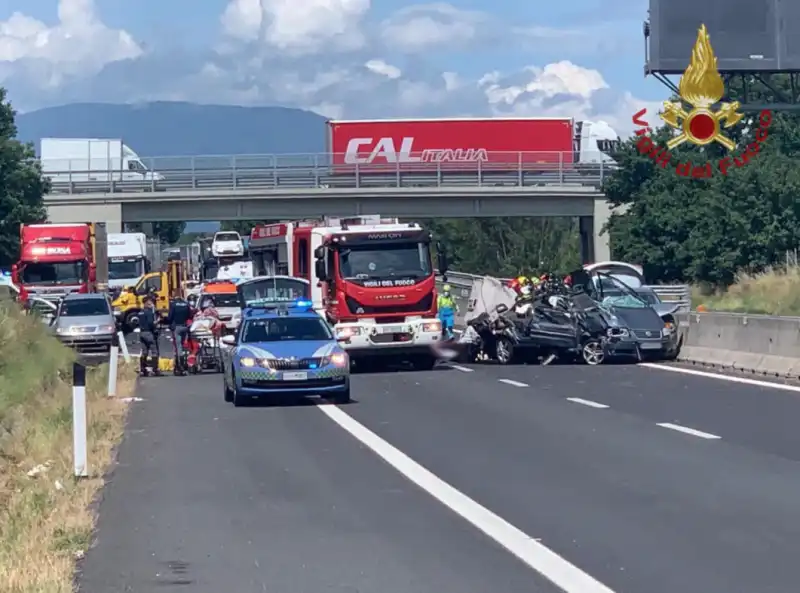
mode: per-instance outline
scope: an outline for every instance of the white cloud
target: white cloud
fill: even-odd
[[[488,20],[485,14],[473,11],[460,10],[448,4],[437,3],[433,4],[412,6],[401,10],[382,23],[383,38],[389,46],[408,52],[421,52],[436,46],[457,46],[465,44],[477,37]]]
[[[9,19],[0,23],[0,64],[16,63],[29,68],[29,73],[45,86],[58,86],[71,76],[98,73],[106,64],[140,57],[144,52],[130,34],[123,30],[114,30],[105,25],[95,16],[93,0],[60,0],[58,4],[58,23],[53,27],[18,12],[13,13]],[[11,73],[8,68],[3,68],[7,75]],[[0,71],[0,79],[4,71]]]
[[[374,59],[366,62],[365,67],[372,72],[386,77],[393,80],[398,79],[402,76],[402,71],[398,68],[382,60]]]
[[[352,50],[361,47],[365,41],[359,27],[361,19],[370,10],[370,0],[231,0],[221,19],[223,30],[230,37],[246,42],[260,42],[278,49],[297,54],[313,53],[323,48],[331,49],[332,45],[340,49]]]
[[[52,27],[17,12],[0,25],[0,82],[6,83],[17,108],[28,110],[48,104],[78,101],[126,102],[162,99],[260,105],[281,105],[311,109],[331,118],[415,117],[502,115],[558,116],[607,121],[623,135],[632,130],[631,115],[644,106],[653,114],[660,106],[635,99],[631,94],[611,88],[600,72],[566,60],[533,66],[513,72],[489,72],[482,76],[470,76],[451,66],[446,72],[434,69],[421,50],[440,45],[463,44],[495,34],[496,20],[480,13],[458,10],[444,3],[408,7],[374,28],[381,39],[371,39],[363,22],[371,3],[367,0],[231,0],[221,19],[222,44],[202,54],[170,55],[146,54],[127,32],[106,27],[96,16],[91,0],[60,0],[58,24]],[[533,39],[571,38],[576,32],[536,27],[516,31]]]

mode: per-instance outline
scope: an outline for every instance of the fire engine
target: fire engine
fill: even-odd
[[[436,272],[431,259],[432,236],[417,223],[401,223],[395,218],[383,218],[378,215],[289,222],[259,226],[252,229],[249,248],[256,275],[288,275],[310,281],[313,307],[333,325],[338,339],[358,366],[373,367],[389,359],[410,361],[417,369],[432,368],[437,360],[432,348],[441,340],[441,325],[437,318]],[[443,275],[447,270],[447,254],[441,245],[436,243],[437,265]]]

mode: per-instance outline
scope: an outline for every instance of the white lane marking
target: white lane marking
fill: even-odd
[[[525,383],[508,379],[498,379],[498,381],[503,383],[517,387],[529,387],[529,385]]]
[[[800,393],[800,386],[788,385],[753,379],[743,377],[729,376],[715,373],[664,365],[656,363],[640,363],[636,366],[639,366],[672,372],[681,373],[737,383],[754,386],[771,388]]]
[[[451,368],[453,368],[462,372],[472,372],[475,370],[473,369],[457,365],[451,365]]]
[[[590,407],[600,409],[605,409],[610,407],[608,405],[593,401],[580,398],[569,397],[571,398],[565,398],[569,401]]]
[[[675,424],[669,423],[658,423],[657,425],[661,427],[673,430],[694,436],[701,438],[712,440],[720,439],[720,436],[711,434],[687,427]]]
[[[381,438],[337,407],[330,405],[322,405],[317,407],[332,420],[415,484],[510,552],[524,563],[559,587],[566,593],[611,593],[615,592],[508,522],[441,479],[398,449]]]

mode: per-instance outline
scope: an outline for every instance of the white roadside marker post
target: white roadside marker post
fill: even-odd
[[[86,366],[76,361],[73,365],[73,443],[74,477],[88,477],[87,447],[87,419],[86,396]]]

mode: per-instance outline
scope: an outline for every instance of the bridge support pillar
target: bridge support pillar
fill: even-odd
[[[603,198],[594,200],[593,216],[579,217],[579,225],[581,258],[583,263],[591,263],[601,261],[611,260],[610,245],[608,234],[602,232],[603,226],[608,222],[611,212],[610,204]]]
[[[71,206],[51,205],[47,206],[48,221],[52,223],[106,223],[107,233],[121,233],[123,228],[122,219],[122,204],[97,204],[85,205]]]

